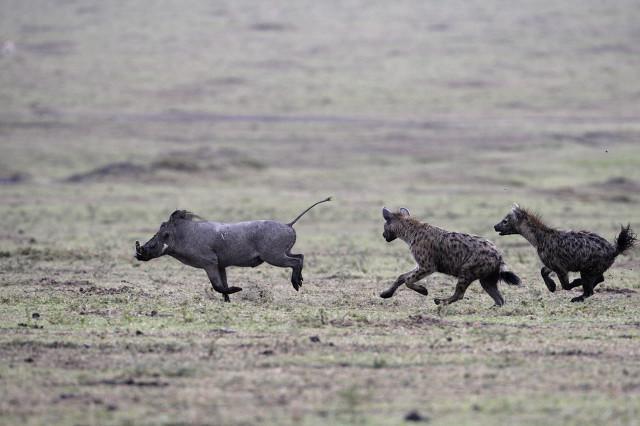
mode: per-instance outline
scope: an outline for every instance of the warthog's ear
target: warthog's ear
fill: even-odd
[[[405,217],[409,217],[410,215],[410,214],[408,210],[409,209],[404,208],[400,208],[400,210],[399,210],[401,214]]]
[[[392,217],[392,213],[385,207],[383,207],[382,212],[383,217],[386,221],[390,221]]]

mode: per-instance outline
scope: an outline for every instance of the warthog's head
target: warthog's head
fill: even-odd
[[[199,216],[185,210],[177,210],[172,213],[168,221],[161,224],[160,228],[152,238],[142,246],[136,240],[135,258],[141,261],[147,261],[161,256],[168,253],[175,244],[177,228],[180,222],[185,220],[190,221]]]
[[[500,234],[498,235],[506,235],[519,234],[518,227],[523,218],[523,215],[521,209],[515,202],[512,209],[499,223],[494,226],[494,230]]]
[[[147,261],[164,255],[173,242],[174,236],[174,225],[171,221],[162,223],[157,233],[141,247],[139,241],[136,241],[135,254],[136,259],[142,261]]]
[[[394,241],[398,236],[398,230],[401,225],[401,220],[410,216],[409,211],[405,208],[401,208],[398,213],[393,213],[385,207],[383,207],[382,213],[385,220],[383,236],[387,242]]]

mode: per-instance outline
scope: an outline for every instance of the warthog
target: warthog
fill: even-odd
[[[302,284],[303,255],[290,252],[296,240],[296,233],[293,226],[302,216],[318,204],[332,200],[330,197],[312,205],[295,218],[292,222],[285,224],[276,221],[262,220],[233,223],[222,223],[202,220],[194,214],[184,210],[178,210],[172,213],[168,221],[161,224],[158,232],[143,246],[136,240],[135,258],[141,261],[147,261],[167,254],[187,265],[205,270],[214,290],[222,294],[226,302],[230,302],[229,295],[243,290],[239,287],[227,287],[226,268],[230,266],[247,267],[255,267],[267,261],[270,265],[293,269],[291,281],[296,292]]]

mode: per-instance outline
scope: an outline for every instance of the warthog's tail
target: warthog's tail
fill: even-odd
[[[616,256],[623,253],[634,246],[637,240],[635,233],[631,229],[628,223],[627,227],[621,226],[621,230],[617,238],[615,238],[614,243],[616,247]]]
[[[292,222],[288,223],[289,226],[293,226],[298,220],[310,210],[318,204],[326,202],[331,201],[331,197],[329,197],[325,199],[317,202],[312,205],[305,210],[295,218]]]
[[[514,273],[513,272],[506,269],[506,265],[502,264],[501,264],[500,268],[499,277],[500,279],[510,285],[520,285],[521,281],[519,277]]]

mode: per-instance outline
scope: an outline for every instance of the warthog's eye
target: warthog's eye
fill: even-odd
[[[164,232],[162,235],[162,238],[166,240],[167,239],[169,238],[169,234],[168,232]]]
[[[507,218],[503,219],[502,223],[506,224],[507,223],[507,219],[505,219]]]

